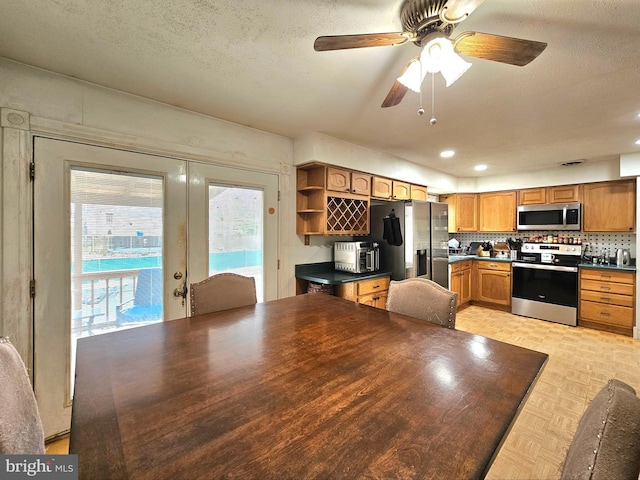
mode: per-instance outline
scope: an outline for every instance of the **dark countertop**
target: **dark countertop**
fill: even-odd
[[[509,257],[504,258],[490,257],[486,257],[475,255],[462,255],[458,256],[449,256],[449,263],[457,263],[463,261],[470,260],[491,261],[502,262],[506,262],[511,263],[512,259]]]
[[[602,269],[622,271],[631,272],[636,272],[636,265],[622,267],[618,267],[615,263],[613,264],[607,265],[588,263],[584,262],[579,264],[579,268],[592,269]]]
[[[360,273],[359,274],[339,271],[334,270],[334,262],[321,262],[323,263],[295,265],[295,277],[301,279],[316,283],[336,285],[357,281],[390,276],[391,272],[382,270],[374,272]]]
[[[578,265],[579,268],[594,269],[604,269],[621,271],[632,272],[636,272],[636,266],[632,265],[623,267],[616,266],[615,263],[609,265],[595,264],[584,262]],[[499,262],[512,262],[511,258],[503,258],[483,257],[471,255],[462,256],[449,256],[449,262],[450,264],[468,260],[496,261]],[[635,259],[632,259],[633,263],[635,263]]]
[[[320,284],[335,285],[376,278],[390,276],[391,272],[382,270],[375,272],[362,273],[358,274],[338,271],[334,270],[334,266],[333,262],[324,262],[320,263],[295,265],[295,277],[301,279]],[[511,263],[513,259],[509,258],[483,257],[475,255],[449,256],[449,264],[470,260],[490,261]],[[636,266],[617,267],[615,264],[609,265],[604,265],[588,263],[580,263],[578,268],[595,269],[604,269],[628,272],[636,272]]]

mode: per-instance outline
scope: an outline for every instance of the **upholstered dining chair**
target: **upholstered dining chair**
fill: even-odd
[[[200,282],[191,284],[190,287],[190,297],[191,315],[196,315],[214,312],[258,303],[257,302],[255,280],[253,277],[248,277],[232,273],[221,273],[212,276]]]
[[[6,455],[15,454],[45,454],[43,430],[38,408],[25,365],[12,343],[5,337],[0,337],[0,454]]]
[[[592,480],[637,480],[640,473],[640,400],[632,387],[616,379],[611,379],[603,389],[594,397],[581,418],[565,459],[561,476],[561,480],[587,479]]]
[[[398,281],[390,281],[386,306],[389,311],[413,317],[454,329],[457,310],[457,294],[428,279],[417,277]]]

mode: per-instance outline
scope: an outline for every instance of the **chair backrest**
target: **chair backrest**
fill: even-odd
[[[220,273],[212,276],[200,282],[196,283],[190,285],[190,294],[191,314],[195,315],[214,312],[249,305],[257,304],[255,281],[254,277],[247,277],[232,273]]]
[[[147,305],[162,304],[163,277],[161,268],[141,269],[138,274],[134,300],[134,305]]]
[[[611,479],[622,480],[637,480],[640,473],[640,400],[631,386],[612,378],[608,383],[593,399],[582,416],[566,456],[560,480],[586,479],[593,480],[607,480]]]
[[[424,320],[451,328],[455,328],[455,321],[457,310],[457,294],[428,279],[418,277],[397,281],[390,281],[386,306],[389,311]]]
[[[45,454],[43,430],[38,408],[25,365],[16,349],[6,337],[0,337],[0,454],[6,455],[13,454]]]

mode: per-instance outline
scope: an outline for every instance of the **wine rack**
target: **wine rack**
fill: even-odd
[[[343,198],[345,197],[327,196],[327,209],[326,230],[327,234],[337,234],[360,235],[369,234],[369,199]]]

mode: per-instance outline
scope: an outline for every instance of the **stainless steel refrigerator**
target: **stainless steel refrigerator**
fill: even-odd
[[[382,270],[391,271],[391,280],[401,280],[406,278],[421,277],[430,279],[449,289],[448,260],[448,204],[413,200],[409,201],[381,202],[370,206],[370,234],[366,239],[380,243],[380,266]],[[398,220],[393,220],[395,227],[390,239],[389,231],[390,221],[395,216]],[[402,243],[398,246],[397,229],[401,233]]]

